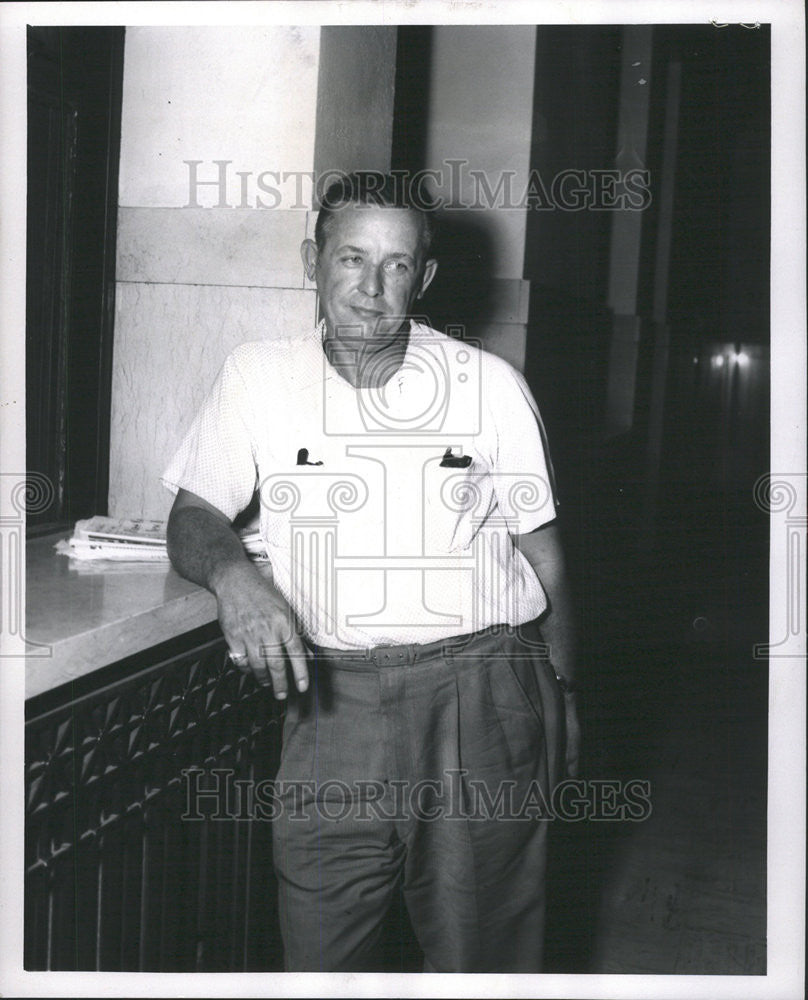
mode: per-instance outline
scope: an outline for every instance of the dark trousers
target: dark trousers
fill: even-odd
[[[379,971],[374,950],[395,889],[401,880],[407,908],[429,969],[440,972],[540,972],[544,931],[544,877],[551,794],[563,766],[563,700],[534,624],[516,630],[499,626],[466,638],[422,646],[380,647],[366,655],[315,649],[312,683],[305,696],[290,699],[284,724],[282,757],[276,788],[280,810],[274,822],[274,861],[279,882],[279,906],[288,971]]]

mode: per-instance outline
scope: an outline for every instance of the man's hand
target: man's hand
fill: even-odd
[[[245,673],[252,672],[257,682],[266,687],[271,685],[276,698],[285,699],[288,694],[288,670],[289,666],[297,689],[302,692],[308,688],[308,654],[297,632],[294,616],[288,604],[271,583],[258,573],[251,564],[234,563],[214,575],[212,588],[217,599],[219,622],[236,666]]]
[[[252,672],[259,685],[272,686],[276,698],[283,699],[288,695],[288,666],[299,691],[304,691],[308,686],[307,652],[297,631],[294,616],[287,602],[274,586],[249,560],[238,537],[225,514],[197,495],[180,489],[170,515],[167,528],[167,548],[172,564],[181,575],[210,590],[217,597],[219,622],[235,663],[243,671]]]

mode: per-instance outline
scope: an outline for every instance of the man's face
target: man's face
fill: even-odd
[[[358,338],[381,345],[394,339],[415,302],[431,281],[436,267],[435,260],[424,260],[421,247],[421,222],[416,212],[406,209],[359,205],[345,207],[335,212],[328,227],[323,248],[319,251],[313,241],[306,239],[301,250],[308,277],[316,281],[329,336],[346,341]]]

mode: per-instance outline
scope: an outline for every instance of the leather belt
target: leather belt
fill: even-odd
[[[451,637],[424,644],[415,643],[398,645],[392,644],[387,645],[383,644],[363,649],[341,649],[321,646],[309,642],[307,644],[317,659],[343,664],[347,661],[377,668],[406,666],[440,656],[451,656],[454,651],[467,650],[469,644],[483,638],[510,630],[510,626],[502,625],[495,625],[478,632]]]

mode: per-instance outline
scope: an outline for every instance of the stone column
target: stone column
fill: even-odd
[[[528,209],[521,204],[529,180],[536,40],[536,28],[528,25],[468,26],[439,25],[433,28],[425,166],[438,174],[435,190],[446,200],[447,257],[434,282],[435,311],[464,325],[469,336],[481,338],[485,347],[523,369],[530,284],[524,280],[525,241]]]

